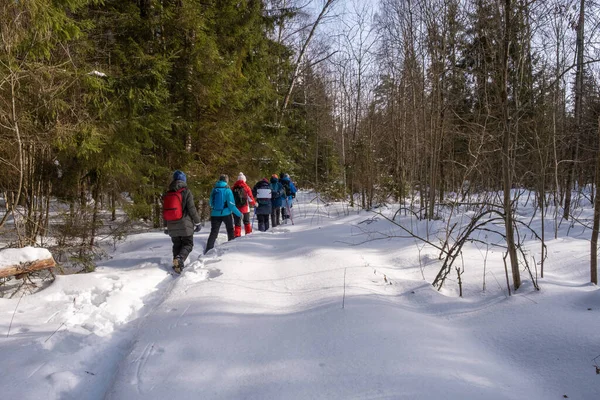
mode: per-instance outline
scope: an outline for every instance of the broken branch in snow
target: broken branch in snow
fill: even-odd
[[[12,276],[19,278],[24,274],[45,269],[51,269],[57,265],[52,257],[47,259],[37,260],[16,265],[7,266],[0,269],[0,278],[4,278]]]
[[[596,361],[599,357],[600,359],[600,355],[597,356],[593,359],[591,360],[594,361],[594,365],[596,369],[596,374],[600,374],[600,365],[599,367]]]

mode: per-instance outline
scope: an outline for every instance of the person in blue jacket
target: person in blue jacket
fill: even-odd
[[[228,175],[221,175],[211,192],[209,204],[211,209],[211,230],[204,253],[205,254],[213,248],[222,223],[224,223],[226,228],[229,241],[235,239],[232,213],[241,218],[243,216],[236,206],[232,192],[228,185]]]
[[[284,202],[285,192],[276,174],[272,174],[270,181],[270,185],[272,193],[272,204],[271,223],[272,227],[280,226],[280,210],[282,207]]]
[[[296,196],[297,189],[294,184],[291,180],[289,174],[283,173],[281,176],[280,182],[284,188],[285,194],[284,203],[281,209],[282,219],[285,223],[285,221],[290,218],[289,212],[290,212],[293,205],[293,200]]]

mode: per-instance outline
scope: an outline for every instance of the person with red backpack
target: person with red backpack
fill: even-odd
[[[245,235],[247,235],[252,232],[252,226],[250,222],[250,207],[254,207],[255,203],[251,188],[246,184],[246,177],[241,171],[238,176],[238,179],[235,183],[232,188],[233,195],[236,206],[243,215],[243,218],[234,215],[234,237],[241,237],[241,231],[242,219],[243,219]]]
[[[163,196],[163,221],[165,229],[165,234],[169,235],[173,244],[172,248],[173,260],[173,270],[179,275],[184,267],[184,264],[189,254],[193,248],[193,236],[194,232],[199,232],[201,228],[201,221],[194,202],[193,195],[187,188],[186,175],[181,171],[178,170],[174,172],[172,181],[169,186],[168,190]]]
[[[221,223],[225,223],[226,228],[229,241],[235,239],[233,226],[232,213],[241,219],[242,214],[238,209],[235,204],[232,191],[227,184],[228,182],[228,175],[221,175],[219,179],[214,186],[211,193],[209,202],[211,210],[211,230],[204,253],[205,254],[213,248],[220,229]]]

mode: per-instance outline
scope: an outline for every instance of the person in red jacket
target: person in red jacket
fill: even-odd
[[[241,218],[234,215],[234,237],[241,237],[241,224],[243,219],[245,234],[247,235],[252,232],[252,227],[250,223],[250,207],[255,207],[255,201],[250,187],[246,183],[246,178],[244,174],[240,172],[238,179],[233,186],[232,189],[236,206],[243,215]]]

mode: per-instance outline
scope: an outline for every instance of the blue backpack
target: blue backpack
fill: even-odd
[[[277,184],[271,184],[272,195],[272,199],[277,199],[281,197],[281,193],[277,186]]]
[[[225,190],[228,188],[214,188],[212,192],[212,209],[215,211],[223,211],[228,206],[225,199]]]

